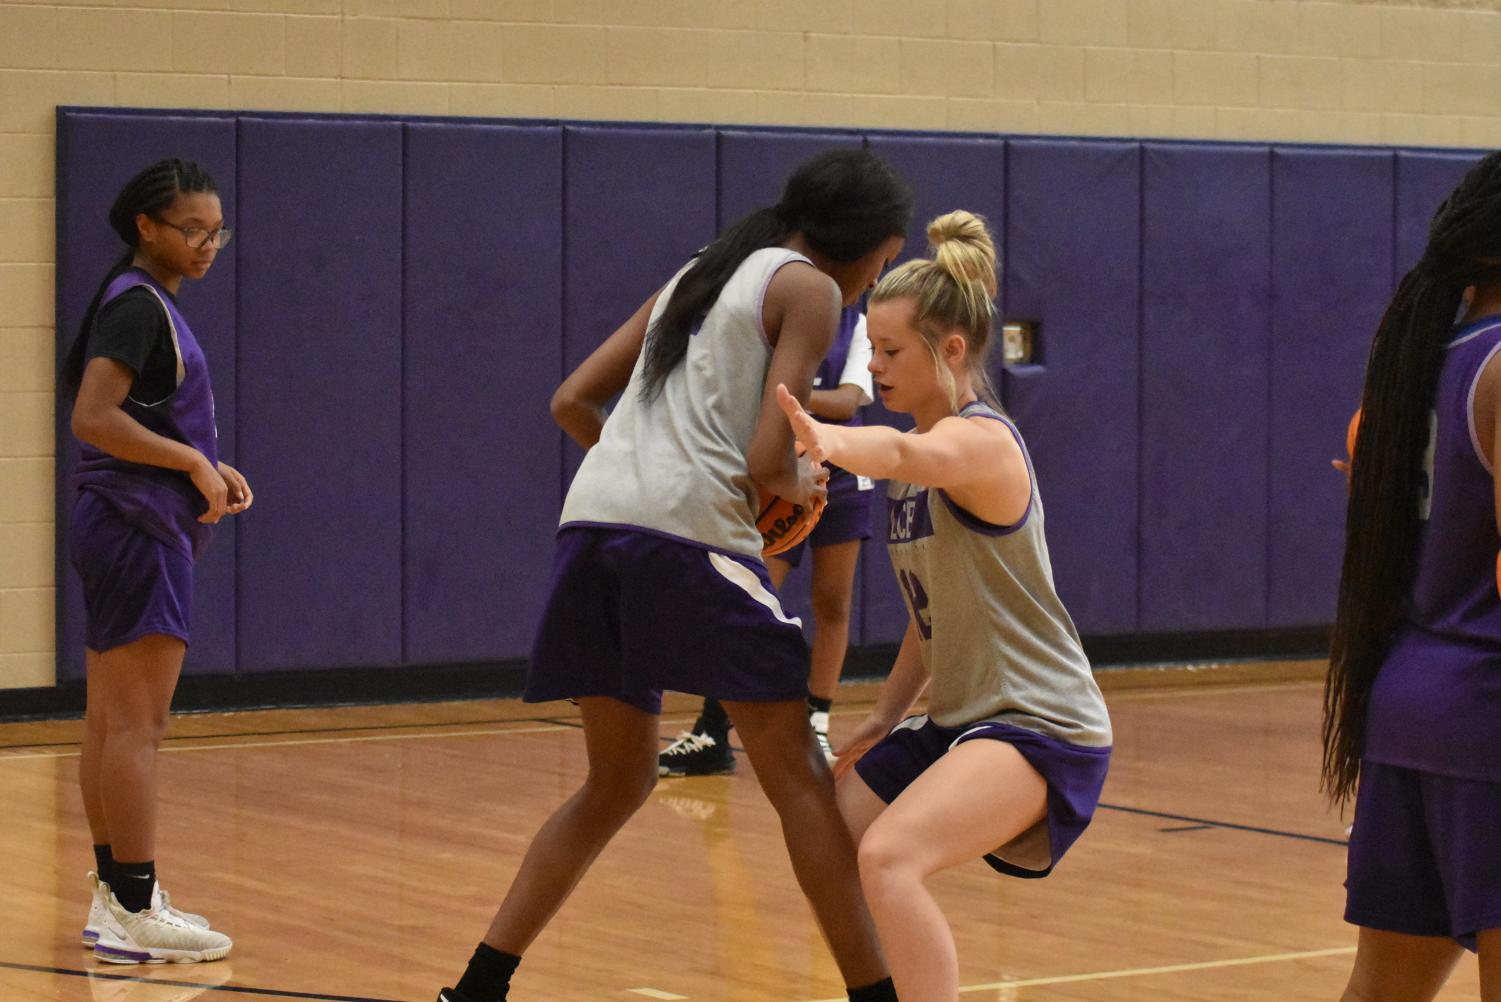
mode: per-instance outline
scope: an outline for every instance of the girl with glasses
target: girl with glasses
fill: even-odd
[[[101,282],[62,368],[61,394],[73,400],[71,427],[80,444],[69,527],[69,556],[82,581],[86,613],[86,728],[80,763],[80,784],[97,860],[90,876],[93,898],[82,941],[102,961],[125,964],[216,960],[228,955],[232,942],[200,916],[175,909],[156,877],[157,755],[190,634],[193,566],[222,516],[244,512],[253,502],[249,484],[239,472],[219,461],[212,389],[205,357],[176,302],[182,280],[203,278],[229,237],[213,178],[196,163],[173,159],[153,164],[128,181],[113,203],[108,220],[128,249]]]

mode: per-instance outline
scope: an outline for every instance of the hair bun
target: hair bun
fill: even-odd
[[[934,219],[928,224],[927,233],[933,252],[934,261],[960,283],[979,282],[990,297],[995,297],[998,288],[996,247],[983,217],[965,210],[955,210]]]

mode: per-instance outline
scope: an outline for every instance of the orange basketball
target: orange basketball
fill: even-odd
[[[808,506],[794,504],[778,496],[773,496],[762,502],[756,521],[757,527],[763,537],[763,556],[775,556],[793,548],[810,534],[820,518],[824,506],[821,502]]]
[[[1347,457],[1352,459],[1355,451],[1359,426],[1362,414],[1361,408],[1356,410],[1349,423],[1347,431]]]

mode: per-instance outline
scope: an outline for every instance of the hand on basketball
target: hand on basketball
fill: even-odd
[[[784,384],[777,384],[778,402],[787,416],[798,442],[805,448],[807,457],[815,464],[821,466],[828,458],[833,444],[830,429],[810,416],[798,401],[786,388]]]
[[[224,476],[204,458],[189,471],[192,482],[204,497],[209,508],[196,519],[203,524],[215,524],[222,518],[226,511],[228,500],[228,488]]]
[[[833,767],[833,774],[836,781],[848,772],[859,759],[887,735],[891,728],[882,721],[873,716],[868,716],[861,723],[853,734],[835,749],[836,758]]]
[[[218,471],[227,485],[227,514],[238,514],[248,509],[253,502],[253,494],[247,480],[238,470],[221,461],[218,465]]]

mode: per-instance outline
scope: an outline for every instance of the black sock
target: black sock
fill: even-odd
[[[510,980],[521,960],[519,956],[498,951],[482,942],[478,946],[469,963],[465,972],[455,987],[469,1002],[504,1002],[507,997]]]
[[[112,870],[117,882],[111,882],[111,888],[122,907],[131,912],[141,912],[149,907],[156,879],[156,871],[154,861],[128,863],[115,860],[112,865]]]
[[[730,727],[730,722],[722,705],[717,701],[711,698],[706,698],[701,714],[695,726],[695,733],[706,733],[722,741],[727,738]]]
[[[850,1002],[899,1002],[892,979],[888,977],[873,984],[858,988],[847,988]]]
[[[110,844],[95,844],[93,848],[96,865],[96,874],[99,880],[112,886],[114,882],[113,863]]]
[[[830,712],[832,704],[832,698],[825,698],[809,695],[807,701],[812,712],[821,712],[826,713]]]

